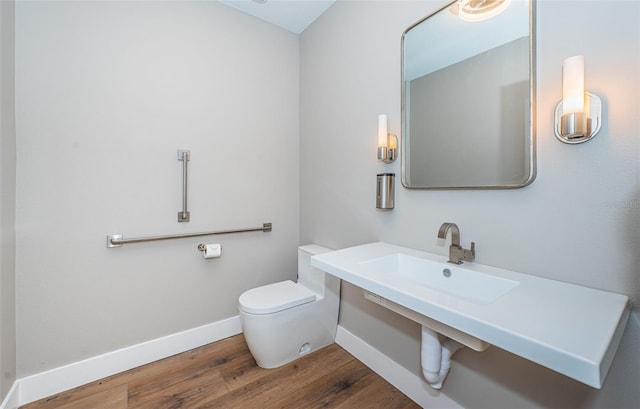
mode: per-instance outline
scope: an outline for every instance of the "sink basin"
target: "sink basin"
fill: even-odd
[[[376,242],[312,256],[311,265],[362,289],[365,298],[474,349],[480,351],[494,345],[596,388],[600,388],[609,369],[629,316],[629,300],[627,296],[471,262],[466,262],[460,266],[448,263],[446,257],[386,243]]]
[[[407,281],[414,285],[428,287],[458,297],[481,303],[490,303],[519,285],[519,282],[471,270],[448,263],[441,263],[400,253],[393,254],[361,262],[360,264],[374,273],[388,275],[398,279]]]

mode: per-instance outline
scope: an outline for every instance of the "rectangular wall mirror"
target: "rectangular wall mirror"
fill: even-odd
[[[456,0],[408,28],[402,35],[402,180],[404,187],[426,189],[495,189],[524,187],[535,179],[535,109],[534,0]]]

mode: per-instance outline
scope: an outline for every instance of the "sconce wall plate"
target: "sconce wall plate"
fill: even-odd
[[[561,142],[569,144],[576,144],[583,143],[593,138],[598,133],[601,128],[602,120],[602,106],[601,99],[595,94],[585,91],[585,106],[589,108],[585,112],[563,113],[563,100],[559,101],[555,108],[554,122],[555,124],[554,130],[556,136]]]
[[[396,160],[397,156],[398,139],[396,135],[392,133],[388,133],[387,136],[388,142],[386,146],[378,146],[378,159],[388,164]]]

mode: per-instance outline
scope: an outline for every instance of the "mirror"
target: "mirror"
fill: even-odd
[[[402,35],[402,182],[405,187],[428,189],[491,189],[524,187],[535,179],[535,122],[533,6],[529,0],[456,0],[408,28]],[[493,17],[479,21],[478,14],[492,5],[507,8]]]

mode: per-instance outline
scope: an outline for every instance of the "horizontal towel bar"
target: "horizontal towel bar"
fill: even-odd
[[[239,229],[208,232],[192,233],[172,235],[158,236],[124,239],[122,234],[113,234],[107,235],[107,248],[120,247],[125,244],[146,242],[184,238],[196,237],[225,234],[249,232],[259,231],[266,232],[272,231],[272,223],[266,221],[262,227],[254,228]]]

